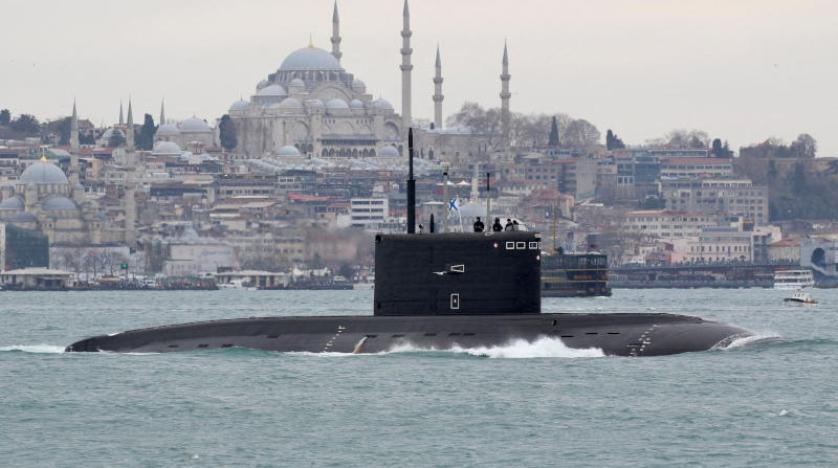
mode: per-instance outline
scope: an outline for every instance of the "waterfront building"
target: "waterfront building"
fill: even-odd
[[[694,237],[698,237],[704,229],[719,226],[725,218],[722,214],[714,213],[692,212],[667,210],[637,210],[626,212],[621,225],[625,233],[667,240]]]
[[[350,208],[351,226],[361,228],[372,228],[384,224],[389,218],[388,198],[352,198],[350,201]]]
[[[0,285],[6,289],[41,289],[46,290],[65,289],[73,285],[73,274],[70,272],[38,267],[28,268],[4,271],[0,275]]]
[[[756,224],[767,224],[769,219],[768,206],[768,188],[764,186],[755,186],[750,179],[734,178],[665,178],[660,181],[661,193],[666,209],[672,210],[708,213],[721,213],[744,216],[748,220]]]
[[[691,177],[700,177],[723,178],[734,177],[732,158],[671,157],[661,159],[660,178]]]
[[[751,232],[742,231],[734,227],[712,227],[703,229],[698,238],[690,239],[683,239],[674,243],[675,247],[673,257],[674,262],[698,263],[729,262],[753,262],[753,236]]]

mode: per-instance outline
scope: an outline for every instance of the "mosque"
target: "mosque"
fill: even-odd
[[[395,113],[393,105],[383,98],[374,99],[367,91],[365,83],[343,68],[341,64],[339,17],[336,3],[333,14],[332,52],[311,45],[293,52],[284,59],[279,68],[256,86],[256,91],[249,101],[241,100],[233,103],[228,112],[235,126],[238,142],[237,150],[253,157],[269,154],[308,154],[324,157],[361,157],[376,156],[384,147],[401,145],[402,133],[402,117]]]
[[[79,181],[78,143],[78,117],[74,103],[70,136],[71,157],[70,178],[57,166],[44,157],[30,164],[13,183],[0,187],[0,223],[12,224],[21,228],[40,231],[48,237],[50,244],[83,245],[133,241],[136,210],[133,186],[126,186],[124,201],[124,216],[117,222],[110,220],[95,200],[88,199]],[[133,127],[129,127],[127,138],[128,144],[133,145]],[[129,121],[131,121],[131,112],[129,106]]]
[[[234,102],[228,110],[235,127],[238,145],[235,151],[254,158],[270,155],[288,156],[309,155],[321,157],[368,157],[403,153],[407,130],[413,123],[411,112],[412,74],[412,58],[410,16],[407,0],[405,0],[403,12],[402,46],[400,50],[402,61],[400,66],[402,81],[401,115],[396,113],[392,104],[384,98],[374,98],[367,90],[365,83],[341,66],[341,42],[339,13],[335,2],[332,20],[331,52],[310,44],[293,52],[282,61],[278,69],[257,85],[255,93],[249,99]],[[437,49],[434,102],[434,124],[436,131],[423,139],[431,155],[433,143],[442,140],[442,81],[440,57]],[[509,77],[506,66],[506,52],[504,49],[504,63],[502,109],[508,114],[509,93],[508,88]],[[503,131],[508,135],[508,117]]]

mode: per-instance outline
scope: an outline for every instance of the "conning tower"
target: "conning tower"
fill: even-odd
[[[375,265],[374,314],[378,316],[536,314],[540,313],[541,296],[540,285],[541,237],[532,232],[416,234],[415,229],[415,182],[413,178],[413,136],[411,128],[408,135],[409,159],[409,174],[407,184],[407,234],[378,234],[375,239]]]

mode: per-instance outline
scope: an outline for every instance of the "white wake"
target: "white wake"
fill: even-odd
[[[52,354],[63,353],[66,347],[44,344],[40,344],[38,345],[13,345],[0,347],[0,352],[21,352],[41,354]]]
[[[762,333],[758,333],[753,335],[739,337],[727,344],[714,346],[711,350],[730,350],[745,347],[758,342],[777,340],[781,338],[781,335],[771,332],[766,332]]]
[[[515,339],[503,345],[486,347],[477,347],[465,348],[458,346],[443,349],[419,347],[412,345],[400,345],[390,349],[388,353],[411,352],[446,352],[459,353],[482,357],[510,359],[541,358],[585,358],[604,357],[605,355],[600,348],[585,348],[579,349],[567,347],[559,338],[544,337],[531,341],[520,339]]]

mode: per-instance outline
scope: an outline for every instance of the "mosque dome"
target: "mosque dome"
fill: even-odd
[[[257,93],[258,96],[274,97],[279,96],[287,96],[288,94],[286,90],[282,86],[278,84],[272,84],[267,86],[260,89]]]
[[[43,159],[26,168],[20,176],[20,182],[27,184],[31,183],[36,184],[69,184],[68,179],[62,170],[57,166]]]
[[[392,104],[388,101],[382,98],[379,98],[372,102],[374,108],[382,110],[390,110],[390,111],[394,110]]]
[[[160,137],[178,136],[180,133],[179,129],[173,124],[163,124],[158,127],[155,136]]]
[[[327,110],[344,110],[349,109],[348,104],[343,100],[339,98],[334,98],[329,100],[325,103]]]
[[[362,94],[366,92],[366,86],[364,82],[362,80],[358,79],[354,79],[352,83],[352,87],[353,91],[357,92]]]
[[[389,146],[385,146],[379,150],[378,155],[384,157],[396,157],[400,156],[398,149],[392,146],[387,145]]]
[[[306,105],[310,108],[323,108],[324,104],[322,100],[318,99],[310,99],[305,101]]]
[[[124,132],[121,129],[112,127],[110,128],[109,128],[102,134],[101,138],[104,140],[109,140],[113,135],[115,131],[118,135],[125,136]]]
[[[186,119],[181,122],[179,126],[179,130],[183,133],[207,133],[212,131],[209,126],[205,121],[193,116],[193,117]]]
[[[263,88],[269,85],[271,83],[267,80],[263,80],[258,83],[256,88],[257,90],[257,92]]]
[[[284,59],[279,69],[281,71],[298,71],[319,70],[340,71],[344,70],[336,58],[329,52],[325,50],[311,46],[299,49],[293,52]]]
[[[279,157],[280,156],[300,156],[301,154],[299,150],[294,146],[288,145],[285,146],[281,147],[278,152]]]
[[[19,211],[24,209],[24,203],[22,199],[18,196],[14,196],[3,200],[0,204],[0,211],[4,211],[13,210]]]
[[[0,220],[7,222],[18,223],[37,223],[37,218],[33,214],[21,211],[1,216]]]
[[[158,155],[174,155],[179,156],[182,152],[181,148],[177,144],[173,142],[165,141],[160,141],[155,144],[151,154]]]
[[[51,196],[42,202],[42,208],[47,211],[60,211],[77,210],[77,206],[73,201],[66,197],[62,196]]]
[[[279,108],[285,110],[298,110],[303,108],[302,103],[297,99],[292,97],[288,97],[279,103]]]
[[[355,109],[364,109],[364,104],[361,100],[357,99],[353,99],[349,104],[350,108]]]
[[[244,111],[248,109],[249,107],[249,102],[243,100],[239,100],[235,102],[230,106],[229,111],[233,112],[240,111]]]

